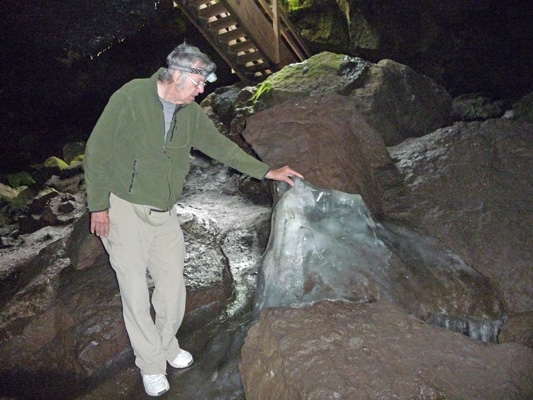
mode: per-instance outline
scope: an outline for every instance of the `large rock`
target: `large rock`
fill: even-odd
[[[72,232],[69,237],[67,245],[67,253],[70,259],[71,265],[76,269],[84,269],[92,266],[98,263],[104,263],[107,259],[107,254],[101,241],[97,236],[90,234],[90,214],[87,210],[73,226]]]
[[[3,371],[12,373],[24,369],[34,370],[50,368],[79,375],[91,375],[126,348],[128,343],[121,319],[121,306],[116,283],[113,272],[106,266],[77,271],[70,267],[70,261],[66,255],[66,237],[47,247],[35,258],[25,265],[25,269],[35,271],[34,275],[11,297],[0,313],[2,346],[0,353]]]
[[[374,64],[360,58],[326,52],[322,52],[300,63],[288,65],[278,72],[270,76],[254,89],[254,97],[250,99],[243,96],[234,108],[251,114],[250,108],[256,111],[271,107],[292,99],[299,99],[311,96],[323,96],[329,94],[340,94],[351,98],[354,106],[365,118],[369,125],[378,131],[387,145],[394,145],[409,137],[421,136],[451,123],[451,111],[452,99],[445,90],[430,79],[417,73],[409,67],[390,60],[383,60]]]
[[[286,102],[260,112],[250,117],[243,135],[257,153],[266,163],[276,168],[287,164],[299,171],[311,182],[319,186],[349,193],[361,194],[376,214],[381,212],[381,194],[373,176],[376,169],[383,167],[391,162],[384,143],[378,132],[370,126],[356,109],[352,101],[347,97],[335,94],[321,96],[315,96]]]
[[[216,202],[210,204],[203,196],[203,202],[197,197],[178,204],[177,209],[186,244],[186,252],[184,274],[187,287],[187,302],[186,309],[188,323],[192,323],[197,320],[218,315],[224,311],[235,295],[251,296],[247,288],[243,288],[246,293],[242,293],[234,285],[234,276],[245,267],[255,265],[267,240],[261,240],[269,226],[270,209],[263,206],[255,206],[234,196],[219,195]]]
[[[362,82],[356,84],[356,88],[350,95],[359,111],[365,115],[370,125],[374,127],[382,136],[385,142],[389,146],[399,143],[407,138],[412,137],[422,136],[451,123],[452,100],[449,94],[443,88],[427,77],[419,74],[409,67],[388,59],[385,59],[371,65],[362,78]]]
[[[455,333],[428,325],[409,315],[387,302],[368,303],[357,305],[341,302],[321,302],[305,309],[270,309],[262,311],[259,321],[250,329],[243,348],[240,368],[247,400],[284,399],[330,400],[335,399],[462,399],[475,400],[528,399],[533,396],[533,350],[517,344],[484,344]]]
[[[382,201],[385,215],[413,226],[439,239],[468,263],[493,281],[501,291],[510,313],[531,311],[533,307],[533,216],[530,197],[533,192],[533,144],[531,140],[533,127],[530,123],[505,120],[490,120],[485,122],[458,123],[450,127],[439,130],[422,138],[410,140],[389,149],[396,168],[381,171],[375,176],[384,194]]]

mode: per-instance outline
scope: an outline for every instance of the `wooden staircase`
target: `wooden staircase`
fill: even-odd
[[[175,4],[196,27],[227,63],[242,80],[262,80],[272,73],[279,70],[289,64],[302,61],[310,57],[310,53],[292,24],[277,6],[277,0],[175,0]]]

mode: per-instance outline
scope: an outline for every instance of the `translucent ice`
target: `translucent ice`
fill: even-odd
[[[303,180],[297,180],[295,186],[283,194],[274,210],[270,240],[260,264],[254,312],[270,307],[300,307],[319,300],[342,300],[356,302],[375,301],[383,299],[395,302],[414,315],[433,324],[464,333],[472,337],[486,341],[494,341],[505,317],[502,303],[487,279],[470,267],[459,257],[434,238],[425,236],[403,225],[376,221],[360,196],[332,190],[322,190]]]

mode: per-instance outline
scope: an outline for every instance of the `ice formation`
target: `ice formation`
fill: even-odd
[[[412,314],[433,324],[464,333],[471,337],[485,341],[495,341],[505,317],[502,302],[488,280],[469,266],[459,257],[437,240],[398,223],[376,221],[360,195],[320,189],[303,180],[297,180],[295,186],[282,195],[274,210],[269,244],[260,264],[254,311],[255,315],[265,307],[301,307],[319,300],[327,300],[358,302],[388,300],[400,305]]]

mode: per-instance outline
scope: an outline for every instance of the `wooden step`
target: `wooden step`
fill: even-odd
[[[250,62],[253,62],[261,60],[262,61],[264,60],[264,56],[258,51],[252,51],[254,52],[243,53],[245,54],[238,55],[236,59],[238,64],[243,65],[245,65]]]
[[[218,36],[218,40],[223,43],[227,44],[234,40],[242,39],[246,39],[247,38],[246,34],[242,29],[238,28],[236,28],[219,34]]]
[[[263,62],[259,63],[257,63],[248,65],[243,68],[249,73],[255,73],[267,70],[268,69],[270,69],[270,66],[267,64]]]
[[[269,76],[272,72],[268,69],[266,69],[262,70],[253,72],[246,72],[248,79],[255,79],[253,80],[261,79],[261,80]]]
[[[198,16],[203,19],[207,19],[218,16],[225,16],[229,13],[222,3],[217,3],[213,5],[210,5],[204,8],[198,9]]]
[[[202,8],[211,6],[217,2],[216,0],[186,0],[186,2],[187,6],[196,9],[194,10],[198,10]]]
[[[208,27],[209,30],[216,33],[224,29],[226,29],[231,27],[236,26],[237,22],[233,16],[229,15],[228,16],[220,18],[216,20],[212,21],[209,22]]]
[[[229,51],[235,54],[239,54],[238,53],[256,48],[255,44],[248,40],[244,40],[237,42],[233,43],[229,43],[228,46]]]

